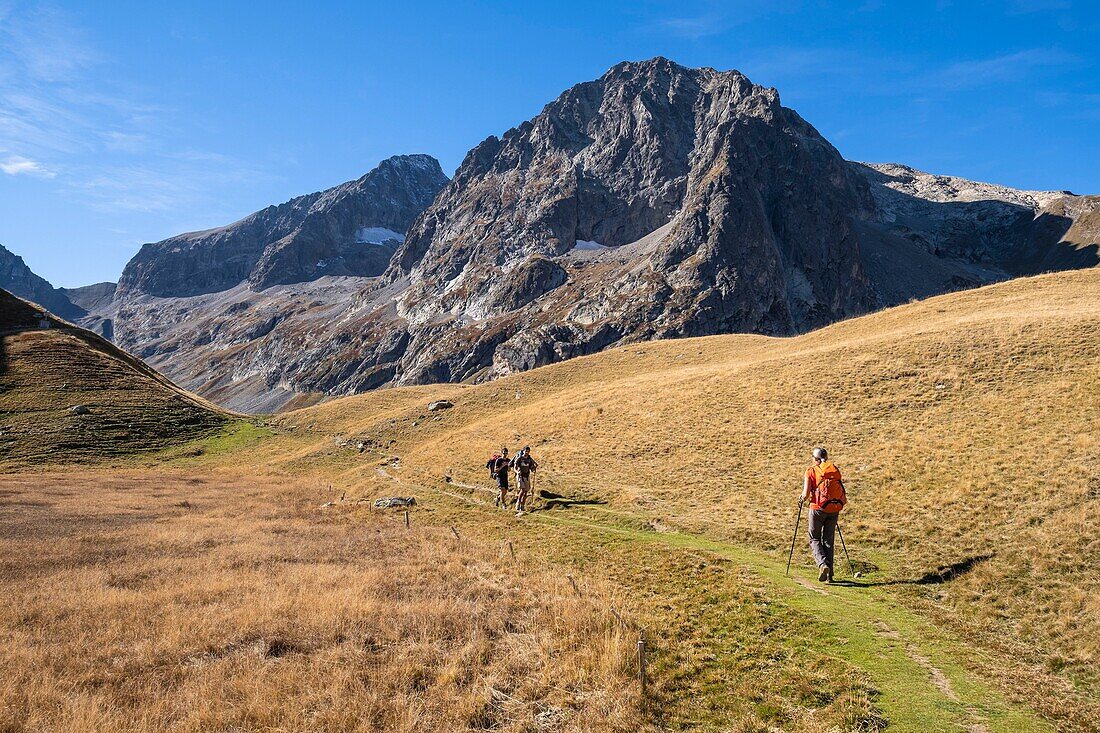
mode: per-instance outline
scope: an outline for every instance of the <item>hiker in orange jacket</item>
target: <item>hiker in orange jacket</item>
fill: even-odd
[[[833,581],[834,543],[839,514],[846,504],[846,497],[840,471],[829,459],[825,447],[815,447],[812,452],[813,464],[806,471],[800,503],[809,501],[810,508],[809,519],[810,548],[819,570],[819,581],[828,582]]]

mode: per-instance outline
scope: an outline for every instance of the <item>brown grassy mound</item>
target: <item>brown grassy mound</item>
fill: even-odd
[[[0,289],[0,462],[84,462],[101,458],[156,450],[210,433],[228,422],[229,414],[178,387],[152,369],[95,334],[44,313],[41,309]]]
[[[845,473],[851,502],[842,522],[855,560],[865,563],[871,582],[886,583],[992,656],[973,655],[1019,697],[1033,697],[1036,680],[1052,674],[1063,683],[1037,704],[1056,716],[1066,689],[1095,702],[1100,661],[1100,537],[1094,517],[1100,508],[1100,337],[1100,269],[1024,279],[911,304],[790,339],[730,336],[639,344],[473,387],[447,385],[396,390],[339,400],[287,415],[284,424],[367,443],[372,449],[400,456],[406,475],[484,484],[483,462],[500,445],[531,445],[542,466],[535,486],[572,498],[596,497],[654,523],[739,542],[785,557],[797,493],[811,446],[824,443]],[[339,450],[326,442],[269,458],[297,470],[334,459]],[[454,409],[429,414],[428,401],[452,399]]]

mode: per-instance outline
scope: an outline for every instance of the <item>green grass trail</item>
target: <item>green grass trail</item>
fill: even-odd
[[[824,623],[821,651],[864,669],[882,696],[876,701],[888,719],[891,731],[1019,733],[1025,731],[1054,731],[1052,727],[1030,712],[1008,704],[999,694],[968,671],[956,660],[974,652],[904,607],[880,589],[853,581],[851,585],[823,584],[800,567],[792,567],[790,577],[784,576],[785,565],[762,553],[690,533],[643,531],[613,519],[614,513],[604,509],[594,513],[577,506],[568,512],[537,512],[529,516],[536,521],[573,526],[596,532],[609,532],[640,542],[659,542],[670,546],[713,553],[752,569],[768,581],[777,599]]]
[[[762,552],[682,531],[657,532],[648,527],[645,518],[602,506],[574,505],[566,508],[530,513],[522,520],[611,535],[634,542],[659,543],[675,548],[713,553],[751,570],[765,580],[773,599],[822,622],[818,652],[841,659],[863,670],[879,693],[876,703],[888,720],[889,730],[919,733],[1021,733],[1033,731],[1054,731],[1054,727],[1025,708],[1010,703],[959,661],[976,653],[972,648],[907,608],[886,589],[852,580],[846,584],[822,584],[803,567],[792,565],[790,577],[785,576],[785,564]],[[492,511],[491,489],[463,484],[452,484],[454,490],[443,489],[431,477],[406,474],[400,477],[380,469],[381,474],[403,486],[431,492],[448,503],[456,502],[466,510]],[[245,433],[231,437],[249,442],[260,436]],[[362,469],[348,465],[349,474]],[[485,492],[485,500],[471,495]]]
[[[575,505],[565,509],[528,513],[526,520],[594,532],[608,533],[637,542],[654,542],[688,550],[713,553],[752,570],[766,580],[775,599],[822,622],[819,651],[863,669],[881,695],[875,700],[888,720],[889,730],[917,733],[998,733],[1053,732],[1055,728],[1028,710],[1012,704],[958,661],[975,653],[973,649],[905,607],[883,589],[839,575],[840,584],[822,584],[803,567],[792,566],[789,578],[785,573],[785,565],[764,553],[688,532],[659,532],[644,528],[644,518],[598,506]],[[488,509],[492,503],[434,487],[430,482],[407,477],[401,479],[436,494]],[[480,487],[466,486],[471,490],[487,491]]]

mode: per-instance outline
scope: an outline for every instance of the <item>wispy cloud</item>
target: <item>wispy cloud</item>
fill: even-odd
[[[102,57],[78,26],[70,22],[69,17],[59,8],[48,5],[12,6],[0,10],[0,33],[10,58],[15,60],[32,79],[48,82],[73,81],[86,69],[102,61]]]
[[[1072,9],[1072,2],[1069,0],[1013,0],[1007,4],[1009,14],[1016,15]]]
[[[768,15],[788,13],[797,9],[798,3],[793,0],[772,0],[766,3],[761,3],[754,0],[724,0],[704,3],[697,12],[659,17],[646,25],[647,29],[663,34],[672,35],[693,40],[722,34],[736,27]]]
[[[1056,47],[1049,48],[1034,48],[988,58],[955,62],[936,72],[930,77],[930,81],[949,89],[960,89],[986,85],[1008,81],[1028,75],[1039,69],[1063,67],[1080,63],[1079,58]]]
[[[101,103],[86,98],[90,71],[103,62],[103,58],[60,10],[50,7],[17,5],[0,11],[0,147],[38,159],[83,154],[94,148],[96,127],[105,116]]]
[[[53,178],[57,174],[47,169],[37,162],[17,155],[12,155],[0,161],[0,171],[8,175],[16,176],[20,175],[24,175],[41,178]]]
[[[660,29],[677,36],[695,39],[719,34],[727,30],[728,26],[719,16],[711,14],[692,17],[677,17],[660,19],[657,24]]]
[[[127,211],[148,213],[155,212],[169,213],[201,207],[211,209],[211,214],[218,214],[219,204],[210,200],[210,192],[273,179],[270,175],[226,156],[191,151],[154,158],[155,165],[140,163],[113,166],[103,169],[85,169],[73,180],[72,187],[83,194],[92,209],[105,212]]]
[[[0,0],[0,159],[0,171],[6,174],[51,178],[94,209],[104,211],[166,211],[176,208],[217,206],[218,186],[237,186],[268,179],[263,172],[236,159],[216,153],[178,148],[172,143],[174,110],[155,101],[148,90],[125,89],[112,82],[111,58],[96,47],[75,16],[51,5],[18,3],[6,5]]]

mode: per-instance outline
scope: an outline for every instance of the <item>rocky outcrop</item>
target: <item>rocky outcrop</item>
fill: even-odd
[[[160,242],[145,245],[126,267],[118,283],[118,299],[142,295],[165,297],[191,296],[227,290],[245,281],[256,291],[275,285],[309,281],[327,275],[375,276],[381,273],[410,223],[432,200],[447,181],[437,161],[426,154],[391,157],[360,179],[267,208],[226,227],[180,235]]]
[[[70,301],[63,289],[56,288],[47,281],[30,270],[21,257],[0,246],[0,287],[20,297],[38,304],[56,315],[69,320],[76,320],[86,315],[86,310]]]
[[[409,283],[396,306],[413,333],[447,318],[456,332],[471,328],[457,360],[446,340],[429,344],[400,370],[399,382],[418,382],[446,373],[452,380],[501,374],[563,354],[585,353],[621,341],[738,331],[789,334],[867,310],[876,305],[862,265],[856,224],[872,216],[873,203],[866,183],[810,124],[780,103],[777,91],[755,85],[740,73],[685,68],[661,58],[616,66],[601,78],[569,89],[535,118],[471,151],[447,188],[413,226],[384,276],[388,283]],[[554,333],[555,346],[532,342],[531,331]],[[468,353],[485,350],[486,360],[468,363]],[[592,254],[583,259],[572,255],[580,243]]]
[[[1032,227],[1028,246],[1022,253],[1016,265],[1020,275],[1057,270],[1091,267],[1100,264],[1100,196],[1067,196],[1047,202],[1039,209],[1037,218]]]
[[[483,380],[635,341],[730,332],[792,334],[883,306],[1031,272],[1096,264],[1097,199],[1060,192],[1027,192],[923,173],[900,165],[848,163],[808,122],[781,104],[777,90],[756,86],[736,70],[688,69],[661,58],[617,65],[599,79],[572,87],[530,121],[474,147],[446,186],[436,164],[387,163],[359,181],[270,208],[223,229],[178,237],[144,248],[127,268],[110,309],[92,315],[116,324],[116,340],[190,389],[240,410],[271,411],[311,400],[397,384]],[[388,220],[356,197],[389,202],[398,213]],[[387,195],[397,181],[424,194],[404,199]]]
[[[1098,261],[1095,244],[1100,238],[1088,222],[1097,209],[1098,197],[1076,196],[1067,191],[1025,191],[948,176],[929,174],[903,165],[852,163],[853,169],[866,179],[875,202],[875,215],[861,233],[865,263],[879,304],[888,305],[910,299],[1051,270],[1094,266]]]
[[[71,303],[87,312],[92,312],[104,309],[113,301],[116,290],[116,282],[102,282],[90,285],[74,288],[63,288],[59,289]]]

